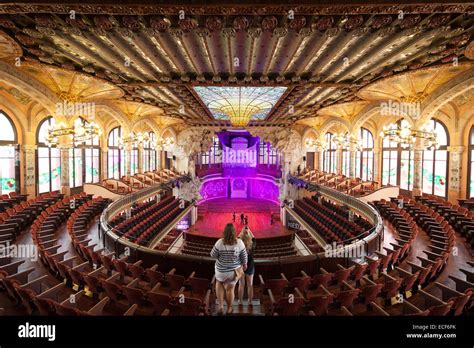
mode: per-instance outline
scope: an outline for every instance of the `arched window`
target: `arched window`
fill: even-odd
[[[362,145],[361,151],[357,151],[356,156],[356,167],[355,175],[365,181],[373,181],[374,154],[373,153],[374,142],[372,133],[366,128],[360,128],[360,138]]]
[[[448,153],[447,148],[449,144],[449,138],[447,130],[444,124],[435,119],[429,120],[429,128],[434,130],[437,136],[437,140],[439,145],[439,149],[428,149],[423,151],[422,182],[422,189],[424,193],[433,194],[438,196],[447,197],[447,184],[448,162]]]
[[[109,132],[108,139],[108,177],[111,178],[120,179],[122,175],[125,175],[124,165],[125,161],[125,154],[123,149],[120,149],[119,142],[120,137],[121,139],[121,127],[116,127]]]
[[[412,190],[413,186],[414,164],[414,151],[407,148],[403,148],[398,142],[391,141],[387,138],[383,138],[382,155],[382,185],[399,185],[401,189]],[[402,127],[406,126],[408,122],[405,120],[401,120],[397,122],[398,127]]]
[[[13,123],[9,117],[0,110],[0,166],[1,194],[7,194],[7,193],[19,190],[19,165],[18,154],[17,133]]]
[[[156,148],[152,147],[156,145],[156,136],[154,132],[150,131],[148,134],[149,138],[149,140],[144,142],[143,147],[143,157],[142,162],[143,168],[143,172],[151,171],[155,171],[157,169],[156,165],[157,161],[157,153]]]
[[[61,174],[61,162],[60,149],[53,147],[49,147],[45,145],[45,138],[49,127],[54,126],[55,122],[54,118],[50,116],[42,121],[39,125],[37,133],[37,163],[36,167],[37,177],[37,189],[38,193],[42,193],[60,190]]]
[[[94,136],[93,138],[83,142],[80,144],[75,144],[74,147],[69,150],[69,177],[70,187],[78,187],[83,185],[83,183],[96,183],[100,181],[100,151],[99,136]],[[78,122],[84,126],[89,125],[89,122],[80,117]]]
[[[326,172],[334,173],[336,172],[337,162],[337,148],[335,143],[334,142],[334,137],[332,133],[328,132],[325,136],[326,149],[323,154],[323,171]]]

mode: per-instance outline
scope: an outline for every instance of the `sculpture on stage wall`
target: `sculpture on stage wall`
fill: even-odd
[[[201,188],[202,184],[200,179],[199,178],[195,176],[196,177],[192,177],[190,181],[181,184],[180,190],[179,191],[178,198],[190,202],[195,202],[199,201],[202,197],[200,193]]]
[[[178,134],[177,138],[177,147],[179,147],[181,153],[188,157],[192,157],[197,154],[203,152],[209,151],[213,142],[213,138],[214,132],[210,130],[205,128],[192,127],[185,130]]]

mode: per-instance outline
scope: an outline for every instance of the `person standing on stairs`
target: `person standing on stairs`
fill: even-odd
[[[233,223],[228,223],[225,228],[222,237],[215,244],[210,254],[211,257],[216,259],[215,266],[216,294],[218,301],[218,314],[224,314],[224,297],[227,304],[227,313],[230,314],[233,312],[233,303],[235,296],[235,288],[236,284],[243,275],[247,267],[248,257],[246,249],[242,240],[237,238],[235,229]]]
[[[254,294],[253,287],[253,279],[255,271],[255,264],[253,254],[256,247],[256,240],[254,236],[250,230],[248,226],[245,226],[240,233],[239,237],[243,242],[245,246],[247,253],[248,257],[247,268],[244,272],[245,276],[242,277],[239,281],[238,293],[239,297],[239,305],[243,305],[243,299],[245,287],[247,283],[248,305],[252,307],[253,295]]]

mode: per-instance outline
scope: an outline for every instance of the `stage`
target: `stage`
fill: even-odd
[[[198,205],[198,220],[195,225],[190,228],[187,233],[211,237],[221,237],[224,228],[227,223],[232,222],[232,216],[234,211],[236,214],[236,220],[234,224],[238,235],[244,226],[240,222],[240,214],[243,213],[248,216],[248,223],[251,230],[256,238],[264,238],[288,235],[293,233],[281,225],[280,216],[280,209],[279,205],[270,201],[266,200],[251,198],[253,199],[220,198],[204,202]],[[274,214],[274,223],[271,225],[271,214]]]

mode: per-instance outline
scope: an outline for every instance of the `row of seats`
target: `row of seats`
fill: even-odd
[[[115,253],[107,253],[102,249],[94,250],[96,245],[87,245],[91,240],[86,238],[87,232],[87,226],[77,225],[76,221],[84,215],[80,215],[70,222],[69,230],[74,246],[85,262],[77,265],[71,264],[63,276],[71,284],[79,290],[91,292],[93,296],[99,298],[105,295],[110,305],[124,309],[133,307],[139,313],[143,315],[210,315],[210,304],[211,288],[214,281],[202,278],[198,278],[194,271],[187,277],[177,274],[175,268],[164,274],[158,270],[158,265],[146,268],[141,267],[142,261],[133,263],[127,262],[128,256],[120,258],[115,258]],[[90,217],[86,216],[86,220],[90,222]]]
[[[474,211],[469,211],[468,209],[452,203],[440,197],[432,195],[423,194],[423,196],[416,197],[416,200],[423,204],[428,206],[443,216],[448,222],[466,241],[469,246],[474,249]]]
[[[329,243],[335,242],[339,243],[356,238],[354,237],[362,238],[367,232],[359,226],[346,218],[332,212],[329,208],[324,206],[313,199],[303,198],[304,199],[295,201],[294,208],[295,212],[299,215],[317,231],[321,234],[324,239]]]
[[[288,257],[298,255],[294,245],[294,235],[287,235],[285,236],[281,236],[269,238],[261,238],[257,239],[256,246],[254,253],[254,258],[271,258]],[[188,233],[184,233],[184,243],[180,251],[183,254],[198,256],[209,257],[212,248],[216,242],[218,238],[206,237]]]
[[[23,202],[15,195],[11,195],[12,199],[10,201],[11,203],[16,202],[12,207],[7,208],[2,212],[0,214],[0,243],[2,244],[14,241],[17,236],[27,227],[32,223],[35,218],[51,205],[64,197],[58,192],[52,192],[43,194],[33,199]]]
[[[376,190],[379,186],[377,182],[373,181],[364,181],[360,178],[351,178],[344,175],[334,173],[330,173],[317,170],[311,170],[301,175],[301,178],[309,182],[324,186],[333,188],[337,190],[353,196],[360,196],[368,194]]]

